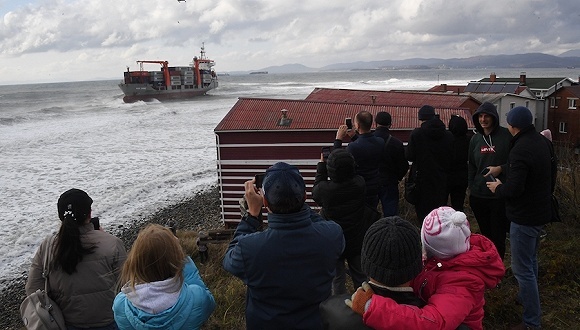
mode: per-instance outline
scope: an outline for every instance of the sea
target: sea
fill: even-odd
[[[304,99],[315,87],[378,90],[425,90],[437,84],[461,85],[487,77],[493,72],[499,77],[519,77],[521,69],[432,69],[428,70],[384,70],[279,74],[256,74],[218,75],[220,87],[197,99],[162,102],[156,101],[125,104],[118,86],[120,80],[49,83],[0,86],[0,284],[25,275],[32,258],[42,239],[60,226],[56,206],[59,195],[70,188],[84,189],[93,199],[93,216],[98,216],[104,230],[112,232],[120,226],[145,217],[164,207],[177,203],[217,183],[216,149],[214,129],[240,97],[295,99]],[[578,78],[578,71],[567,69],[526,69],[527,77],[563,77]]]

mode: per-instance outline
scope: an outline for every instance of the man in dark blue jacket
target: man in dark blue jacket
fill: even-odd
[[[506,199],[506,216],[511,221],[510,228],[510,241],[512,270],[518,282],[519,288],[518,297],[523,306],[523,322],[518,328],[525,329],[541,328],[541,308],[537,282],[538,278],[538,270],[537,253],[540,241],[540,234],[543,228],[551,219],[551,196],[556,167],[552,165],[552,150],[551,145],[547,139],[535,130],[533,123],[533,116],[528,108],[519,105],[508,112],[507,119],[509,132],[514,136],[510,144],[505,183],[498,179],[494,182],[488,182],[487,187],[499,197]],[[492,175],[497,176],[504,167],[491,167]]]
[[[367,111],[360,111],[355,117],[354,126],[354,130],[348,129],[346,125],[341,125],[337,132],[334,144],[335,149],[341,148],[343,140],[347,135],[351,137],[352,142],[348,144],[347,149],[353,156],[357,165],[357,174],[361,176],[365,179],[366,191],[366,201],[369,206],[376,209],[379,199],[380,178],[379,174],[380,156],[382,152],[384,144],[384,140],[373,135],[371,131],[373,120],[372,114]]]
[[[279,161],[266,171],[263,181],[263,191],[255,187],[254,180],[245,182],[245,196],[248,214],[243,217],[236,230],[223,260],[223,266],[225,270],[240,278],[247,286],[246,303],[246,329],[323,329],[318,305],[331,295],[331,284],[334,277],[336,264],[344,249],[345,243],[341,227],[333,221],[326,221],[305,204],[306,194],[304,181],[297,168]],[[259,230],[262,224],[261,215],[263,204],[268,210],[268,228],[263,231]]]

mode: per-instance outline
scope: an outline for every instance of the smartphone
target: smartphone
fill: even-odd
[[[484,176],[486,181],[489,182],[495,182],[496,180],[494,176],[492,175],[487,175],[489,172],[490,171],[489,168],[484,168],[481,173]]]
[[[352,118],[348,117],[346,118],[345,119],[345,123],[348,129],[352,129],[353,128],[352,123]]]
[[[329,156],[332,151],[333,147],[322,147],[322,151],[323,158],[325,161],[327,160]]]
[[[489,176],[485,176],[486,181],[489,182],[495,182],[496,180],[494,176],[492,175],[487,175]]]
[[[90,220],[93,225],[95,230],[100,230],[100,224],[99,217],[92,217],[91,220]]]
[[[255,178],[255,186],[258,188],[262,188],[263,178],[264,180],[265,173],[260,173],[256,174],[254,178]]]

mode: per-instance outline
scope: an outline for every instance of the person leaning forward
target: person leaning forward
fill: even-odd
[[[253,180],[244,182],[248,214],[242,217],[223,260],[224,269],[240,279],[247,285],[246,304],[246,329],[323,329],[318,307],[319,303],[330,297],[332,281],[335,275],[336,264],[344,249],[345,242],[341,227],[333,221],[326,221],[305,204],[306,194],[304,181],[297,167],[279,161],[267,170],[264,177],[262,190],[256,188]],[[268,228],[260,232],[262,222],[259,218],[263,205],[268,209]]]

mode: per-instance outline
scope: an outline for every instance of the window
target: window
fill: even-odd
[[[560,122],[559,125],[559,133],[567,133],[567,123],[565,122]]]
[[[515,106],[515,102],[511,102],[510,105],[510,109],[513,109]]]
[[[555,108],[556,106],[556,99],[554,97],[550,97],[549,100],[550,103],[549,104],[550,108]]]
[[[577,103],[578,99],[576,98],[568,98],[568,109],[571,109],[576,110],[577,106]]]
[[[529,109],[529,101],[526,101],[525,103],[525,107]]]

